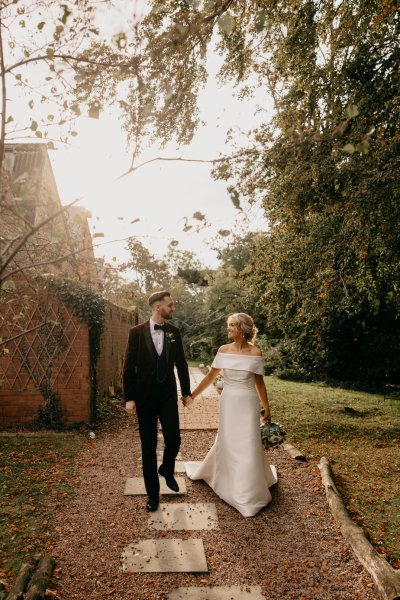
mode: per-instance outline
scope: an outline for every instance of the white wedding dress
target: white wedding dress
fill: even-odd
[[[188,477],[193,480],[204,479],[219,497],[239,511],[245,517],[252,517],[272,500],[269,488],[277,482],[276,468],[267,463],[260,432],[260,407],[259,398],[255,388],[254,374],[264,374],[262,357],[230,354],[218,352],[211,367],[223,369],[224,387],[220,399],[219,429],[214,444],[202,462],[185,462],[185,467]]]

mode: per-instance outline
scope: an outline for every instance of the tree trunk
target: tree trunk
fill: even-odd
[[[336,522],[339,527],[341,532],[351,546],[358,559],[369,573],[377,587],[380,594],[384,600],[400,600],[400,571],[393,569],[389,563],[375,550],[367,539],[362,529],[353,522],[334,483],[331,467],[326,457],[322,457],[319,466],[322,481],[324,485],[329,506]]]
[[[43,557],[39,563],[37,569],[33,575],[27,591],[24,597],[24,600],[42,600],[46,591],[49,581],[50,581],[55,564],[55,559],[52,557]]]
[[[33,572],[33,565],[28,563],[24,563],[21,567],[12,589],[6,597],[6,600],[19,600],[19,598],[22,598],[24,592],[26,591],[28,584]]]

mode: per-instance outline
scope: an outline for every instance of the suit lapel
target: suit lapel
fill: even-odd
[[[169,360],[170,348],[170,340],[168,335],[169,329],[168,330],[168,325],[166,324],[164,332],[164,341],[166,352],[166,361],[168,365]]]
[[[145,324],[143,333],[147,347],[151,357],[155,356],[154,355],[154,346],[150,330],[150,323],[148,320]]]

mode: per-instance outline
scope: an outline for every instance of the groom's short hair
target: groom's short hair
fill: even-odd
[[[148,301],[151,308],[155,302],[162,302],[166,296],[171,296],[170,292],[165,290],[164,291],[160,291],[152,293],[149,298]]]

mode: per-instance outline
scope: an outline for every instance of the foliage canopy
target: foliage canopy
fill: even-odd
[[[305,376],[324,376],[372,383],[400,377],[399,356],[400,323],[399,146],[399,13],[397,0],[284,0],[170,0],[151,0],[141,21],[133,21],[125,31],[99,38],[85,23],[87,36],[72,61],[51,51],[46,60],[55,69],[61,60],[73,71],[76,102],[91,107],[97,113],[110,102],[120,107],[125,129],[138,155],[143,139],[150,137],[164,144],[174,139],[180,144],[189,143],[200,124],[198,96],[207,81],[207,62],[212,52],[220,55],[222,63],[219,80],[234,83],[237,95],[259,102],[257,124],[247,135],[247,145],[214,168],[214,176],[225,181],[234,205],[240,210],[243,200],[261,205],[271,228],[252,242],[242,278],[247,297],[239,296],[243,306],[255,310],[263,330],[284,344],[287,363]],[[82,19],[90,13],[84,5]]]

